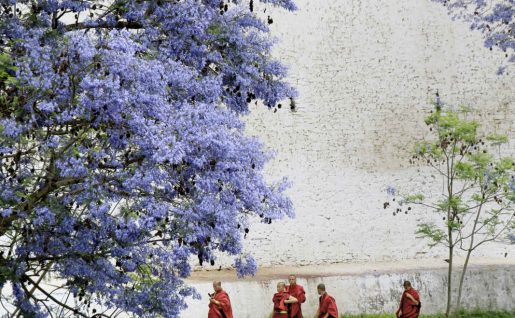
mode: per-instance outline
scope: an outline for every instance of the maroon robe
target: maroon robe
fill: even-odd
[[[274,306],[272,318],[286,318],[288,317],[288,313],[279,313],[282,312],[287,312],[289,308],[288,303],[287,305],[284,301],[288,299],[291,296],[286,292],[285,291],[281,292],[275,293],[272,300],[274,304]]]
[[[319,314],[318,318],[323,318],[328,312],[330,318],[338,318],[338,312],[335,300],[334,298],[326,293],[323,294],[323,295],[319,297]]]
[[[220,306],[210,302],[209,307],[208,318],[233,318],[232,309],[230,299],[228,294],[223,290],[219,290],[221,291],[216,292],[213,298],[219,302],[220,302]]]
[[[418,293],[415,289],[411,288],[404,291],[402,295],[399,308],[396,313],[397,317],[408,318],[419,318],[420,306],[416,305],[411,299],[406,296],[409,294],[420,304],[420,297]]]
[[[287,292],[298,300],[298,303],[292,303],[290,309],[290,317],[288,318],[303,318],[302,313],[301,307],[301,303],[304,303],[306,300],[304,288],[300,285],[297,284],[288,286]]]

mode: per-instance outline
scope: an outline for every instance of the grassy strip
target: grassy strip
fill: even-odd
[[[460,312],[458,318],[515,318],[515,311],[507,312],[509,311],[493,311],[475,310],[470,311],[464,311]],[[392,314],[368,314],[350,315],[346,314],[339,316],[342,318],[395,318],[395,316],[392,312]],[[445,318],[445,316],[442,312],[441,314],[421,314],[420,318]]]
[[[461,311],[458,317],[450,317],[453,318],[515,318],[515,311],[494,311],[474,310],[469,311]],[[360,314],[356,315],[344,314],[339,317],[341,318],[395,318],[394,314],[384,314]],[[445,314],[441,313],[439,314],[421,314],[419,318],[445,318]],[[272,314],[268,317],[271,318]]]

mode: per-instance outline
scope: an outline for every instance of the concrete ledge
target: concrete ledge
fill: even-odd
[[[226,269],[218,270],[210,270],[210,269],[194,271],[188,280],[191,283],[195,282],[212,281],[216,279],[226,281],[258,281],[276,279],[287,279],[288,275],[293,273],[300,277],[307,277],[305,278],[371,274],[378,273],[394,273],[425,270],[442,268],[446,269],[448,264],[443,258],[435,258],[431,259],[414,259],[391,262],[342,263],[335,263],[320,265],[311,265],[294,267],[290,266],[264,267],[260,268],[255,276],[242,279],[237,278],[235,271]],[[486,266],[509,265],[515,266],[515,259],[513,258],[472,258],[470,262],[470,266]],[[459,257],[454,260],[456,268],[461,268],[465,258]]]
[[[304,286],[307,294],[307,300],[303,307],[305,317],[312,317],[318,305],[316,285],[321,282],[325,283],[329,293],[335,297],[340,311],[347,313],[369,313],[394,312],[401,294],[401,285],[403,280],[408,279],[421,294],[424,313],[442,312],[445,307],[447,279],[446,275],[447,263],[441,259],[421,259],[395,262],[352,264],[331,264],[320,266],[261,268],[256,276],[239,280],[233,271],[228,270],[216,271],[200,271],[193,273],[188,283],[196,288],[203,298],[202,300],[189,300],[189,307],[180,317],[185,318],[196,318],[207,317],[207,293],[212,291],[211,282],[215,280],[222,280],[224,289],[229,293],[233,304],[234,315],[238,318],[267,318],[271,311],[271,300],[277,282],[286,280],[290,273],[297,274],[299,283]],[[515,259],[491,259],[479,258],[472,261],[465,283],[463,301],[464,307],[515,310],[514,298],[515,276]],[[460,269],[457,265],[454,280],[457,281]],[[455,263],[462,264],[463,259],[457,259]]]

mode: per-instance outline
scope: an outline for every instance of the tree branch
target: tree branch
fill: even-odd
[[[24,277],[33,284],[36,289],[37,289],[41,292],[51,300],[58,305],[71,311],[75,313],[74,314],[82,317],[89,318],[88,316],[78,311],[76,311],[76,309],[61,302],[54,297],[35,282],[28,276],[25,275]]]
[[[122,21],[118,21],[113,25],[105,22],[100,24],[92,25],[87,24],[83,23],[78,23],[71,25],[65,25],[65,31],[68,32],[78,30],[101,29],[142,29],[143,27],[142,23],[136,22]]]

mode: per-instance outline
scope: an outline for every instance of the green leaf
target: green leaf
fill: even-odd
[[[445,238],[445,233],[434,224],[430,223],[419,224],[417,231],[416,232],[419,238],[427,238],[431,241],[428,246],[432,247],[442,242]]]
[[[482,169],[482,170],[486,169],[489,165],[489,164],[493,162],[493,157],[491,154],[487,153],[479,152],[474,153],[470,154],[472,155],[468,155],[468,159],[475,167],[475,169]]]
[[[153,275],[151,266],[147,264],[143,264],[138,266],[137,271],[126,274],[130,277],[135,284],[135,289],[142,290],[146,288],[159,282],[160,281],[159,277]]]
[[[419,194],[415,194],[409,195],[404,198],[404,202],[407,203],[421,203],[425,198],[423,194],[421,193],[417,193]]]
[[[478,176],[477,175],[477,170],[471,163],[463,162],[457,162],[459,163],[455,164],[455,169],[458,177],[462,179],[473,179]]]
[[[475,193],[471,196],[472,200],[473,200],[477,202],[482,202],[484,200],[482,195],[478,193]]]
[[[222,34],[222,30],[223,32],[221,25],[217,23],[213,23],[215,24],[210,24],[208,28],[207,29],[208,34],[214,35],[218,35]]]
[[[508,136],[506,135],[495,134],[491,134],[486,137],[487,140],[492,142],[493,144],[497,144],[508,143]]]

